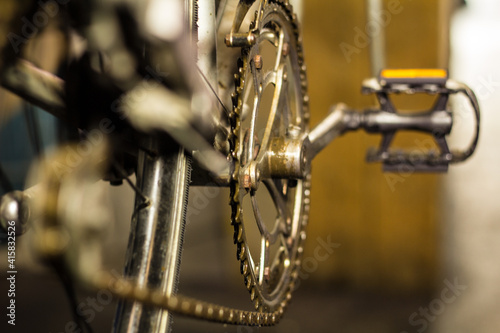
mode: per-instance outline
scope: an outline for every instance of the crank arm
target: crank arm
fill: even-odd
[[[350,109],[344,104],[337,104],[332,107],[328,116],[312,130],[304,140],[303,145],[306,152],[308,163],[332,141],[346,132],[359,129],[363,120],[362,114],[354,110]]]

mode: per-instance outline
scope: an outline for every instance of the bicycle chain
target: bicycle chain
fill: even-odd
[[[310,172],[303,181],[303,210],[304,214],[301,219],[297,255],[291,274],[291,278],[286,289],[285,297],[274,311],[266,311],[262,305],[253,280],[249,273],[249,264],[247,260],[244,241],[244,229],[242,223],[242,207],[239,198],[239,179],[240,163],[238,155],[242,105],[241,93],[243,92],[247,62],[245,55],[248,50],[244,48],[238,62],[238,72],[235,76],[235,90],[232,96],[233,108],[229,116],[231,130],[228,134],[228,140],[230,147],[228,158],[232,161],[233,166],[230,178],[230,191],[231,223],[234,227],[234,241],[237,246],[237,255],[246,286],[254,303],[256,311],[248,311],[231,308],[199,300],[182,295],[166,295],[163,291],[140,286],[122,277],[118,277],[104,272],[96,274],[90,283],[100,289],[107,289],[119,297],[163,308],[171,312],[194,318],[230,324],[250,326],[269,326],[277,324],[281,318],[291,298],[299,272],[301,262],[300,257],[303,251],[303,243],[305,239],[305,228],[307,224],[310,200],[309,196],[310,180]],[[306,69],[303,58],[303,53],[297,17],[288,1],[270,0],[263,5],[275,6],[276,10],[282,10],[289,19],[296,40],[298,61],[300,68],[301,91],[303,98],[302,105],[304,113],[304,120],[307,124],[309,117],[309,99],[307,93]],[[259,26],[255,20],[250,27]]]

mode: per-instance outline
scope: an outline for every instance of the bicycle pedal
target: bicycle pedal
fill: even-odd
[[[380,110],[368,110],[363,113],[360,127],[369,133],[381,133],[383,137],[379,148],[370,150],[367,155],[367,162],[383,162],[383,170],[390,172],[400,171],[415,172],[446,172],[450,163],[462,162],[472,155],[477,144],[479,133],[480,112],[478,103],[473,91],[466,85],[450,79],[446,70],[440,69],[383,69],[378,77],[363,81],[362,94],[375,94],[380,106]],[[453,110],[449,110],[448,105],[449,97],[453,94],[463,94],[468,98],[475,116],[475,134],[470,144],[465,150],[453,151],[449,149],[445,136],[451,132],[453,121]],[[431,135],[440,151],[416,149],[408,151],[390,149],[392,141],[397,131],[410,131],[408,130],[421,132]],[[400,113],[395,107],[390,98],[392,94],[416,94],[424,93],[438,96],[431,109],[412,113]]]

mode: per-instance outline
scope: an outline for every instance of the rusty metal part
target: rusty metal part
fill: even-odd
[[[235,10],[235,13],[230,33],[225,36],[224,40],[226,45],[229,47],[247,48],[252,46],[256,43],[257,35],[253,29],[255,21],[250,24],[250,31],[246,32],[239,32],[241,26],[245,20],[248,12],[255,2],[255,0],[239,0]],[[262,4],[264,0],[260,0],[259,8],[262,8]]]
[[[245,78],[248,62],[246,56],[249,50],[243,50],[243,54],[235,80],[236,84],[233,100],[234,104],[230,117],[231,131],[228,136],[232,166],[230,177],[230,188],[231,222],[235,230],[234,236],[237,247],[237,256],[241,266],[241,272],[244,277],[246,287],[250,292],[256,311],[239,310],[178,295],[167,295],[161,290],[144,287],[120,277],[105,273],[97,274],[88,282],[95,287],[109,290],[119,297],[139,301],[145,304],[154,305],[175,313],[206,320],[238,325],[267,326],[278,323],[291,299],[300,266],[300,256],[303,251],[302,245],[306,237],[305,229],[308,220],[309,202],[310,173],[307,173],[303,180],[299,180],[296,186],[300,214],[292,222],[279,198],[275,197],[283,222],[278,224],[286,230],[265,231],[267,238],[263,243],[264,247],[278,238],[286,239],[286,243],[291,244],[291,255],[284,253],[276,258],[278,265],[268,265],[259,271],[255,269],[249,248],[247,245],[240,198],[240,175],[243,170],[241,165],[242,141],[241,121],[242,107],[242,95],[245,85]],[[292,13],[292,8],[287,4],[276,1],[262,2],[262,18],[277,17],[285,18],[280,24],[288,25],[293,33],[291,37],[296,44],[291,51],[296,53],[296,62],[293,67],[298,69],[297,85],[300,96],[300,108],[303,134],[307,134],[308,111],[307,82],[296,18]],[[276,194],[277,189],[272,179],[261,179],[270,192]],[[262,287],[271,288],[276,281],[277,274],[280,282],[273,295],[268,294]],[[251,146],[248,153],[254,158],[254,150]],[[257,221],[260,229],[266,228],[261,221]],[[281,269],[286,278],[279,279]],[[289,231],[291,225],[295,226],[294,232]],[[255,158],[262,157],[266,154],[257,154]],[[268,147],[271,141],[269,137],[268,144],[263,146]]]
[[[225,40],[225,44],[230,47],[249,47],[255,44],[256,40],[256,36],[255,35],[251,33],[247,34],[246,34],[237,33],[226,36]]]
[[[251,254],[247,245],[240,198],[241,152],[241,129],[242,97],[247,71],[248,59],[243,58],[240,62],[233,99],[234,105],[230,115],[231,130],[228,136],[231,165],[229,181],[231,195],[230,204],[232,209],[231,222],[235,229],[235,240],[237,247],[237,255],[245,282],[257,311],[240,310],[198,300],[180,295],[173,295],[160,288],[153,288],[136,281],[131,281],[123,277],[101,272],[96,243],[91,241],[92,250],[82,253],[83,246],[87,246],[87,240],[80,237],[72,238],[74,233],[90,231],[95,232],[95,237],[104,231],[87,218],[77,222],[78,229],[70,229],[66,234],[62,223],[73,219],[68,215],[60,216],[59,206],[64,200],[61,190],[67,188],[77,189],[79,182],[85,182],[97,172],[96,166],[88,165],[95,159],[89,159],[74,171],[78,173],[77,182],[72,185],[66,184],[66,177],[51,176],[46,184],[46,195],[41,206],[43,216],[38,250],[50,257],[67,255],[73,246],[78,250],[76,254],[82,255],[84,260],[76,262],[72,267],[77,277],[91,286],[103,290],[108,290],[118,297],[159,307],[168,311],[196,318],[231,324],[261,326],[275,325],[280,320],[291,298],[299,271],[303,243],[306,237],[305,228],[308,222],[310,174],[306,173],[304,179],[293,185],[295,194],[298,214],[291,216],[284,205],[283,197],[277,194],[284,193],[289,190],[282,187],[278,188],[272,179],[260,179],[256,168],[253,182],[257,184],[261,181],[272,195],[282,220],[274,230],[265,230],[266,226],[258,218],[257,223],[265,238],[262,243],[265,252],[267,245],[283,239],[287,249],[282,245],[280,254],[270,263],[260,259],[260,270],[254,265]],[[282,52],[283,44],[277,48],[284,57],[294,57],[290,65],[290,71],[296,70],[294,79],[288,78],[288,82],[295,82],[294,91],[297,95],[300,125],[289,126],[290,133],[307,134],[308,128],[308,108],[307,83],[297,20],[289,3],[275,1],[261,1],[261,15],[257,16],[256,26],[261,28],[266,22],[270,23],[269,27],[278,28],[273,22],[279,22],[282,29],[286,29],[292,44],[288,52]],[[270,147],[274,134],[269,132],[267,138],[261,145],[261,155],[251,134],[249,142],[253,142],[248,150],[253,158],[261,159],[265,156],[264,151]],[[281,76],[273,84],[285,81],[286,72],[281,69]],[[284,92],[281,96],[288,97],[288,89],[278,90]],[[244,57],[250,52],[247,48],[243,53]],[[291,139],[298,137],[292,134]],[[283,101],[279,97],[277,102]]]
[[[235,92],[233,96],[233,111],[230,116],[231,131],[229,138],[232,159],[234,167],[230,183],[231,224],[234,228],[234,238],[237,248],[237,255],[246,287],[257,311],[265,316],[277,317],[272,321],[278,321],[290,301],[298,274],[303,243],[306,237],[305,228],[308,220],[309,202],[310,171],[306,170],[296,186],[293,198],[289,199],[283,193],[289,190],[288,179],[280,180],[270,178],[273,167],[269,167],[269,161],[280,171],[280,164],[287,160],[287,154],[297,154],[293,149],[286,149],[286,143],[295,143],[290,136],[287,142],[281,140],[273,119],[283,118],[299,129],[300,135],[307,135],[309,117],[306,73],[298,24],[291,6],[287,2],[273,1],[265,1],[257,13],[255,22],[251,24],[257,37],[255,45],[250,48],[243,48],[238,72],[235,76]],[[255,124],[262,92],[267,85],[275,85],[272,108],[262,141],[258,142],[255,138]],[[268,190],[280,215],[274,226],[273,230],[268,229],[257,205],[255,193]],[[258,70],[266,59],[258,59],[259,44],[264,41],[269,41],[276,47],[277,59],[275,66],[270,71]],[[256,223],[261,235],[260,259],[254,260],[247,238],[246,223]],[[296,98],[296,102],[298,124],[293,123],[287,117],[285,105],[277,106],[290,98]],[[246,194],[251,197],[255,221],[244,221],[242,203]],[[249,135],[243,135],[246,131],[242,126],[242,117],[251,116],[252,122]],[[244,105],[248,97],[253,108],[251,115],[245,115]],[[271,257],[269,249],[271,244],[278,244],[279,248],[275,257]],[[244,92],[256,86],[256,99],[250,94]],[[298,209],[293,209],[293,217],[288,211],[288,203]],[[295,96],[290,96],[287,84],[292,86]],[[289,76],[287,83],[287,71],[295,75],[292,81]],[[265,185],[265,189],[257,187],[260,181]],[[285,185],[278,187],[277,182]],[[289,60],[288,67],[284,65]]]
[[[127,278],[102,271],[102,237],[107,233],[106,226],[110,218],[103,202],[100,190],[95,181],[104,173],[105,158],[108,154],[106,146],[98,145],[87,158],[68,166],[68,153],[72,152],[72,147],[62,148],[53,155],[49,155],[33,177],[40,180],[37,191],[42,191],[45,195],[36,195],[33,199],[33,208],[38,218],[33,226],[32,244],[39,255],[45,259],[65,258],[76,278],[86,286],[99,290],[108,290],[118,297],[130,301],[163,309],[173,313],[206,320],[238,325],[267,326],[276,324],[285,310],[281,308],[269,313],[254,311],[239,310],[173,293],[162,286],[152,287],[142,281],[146,276]],[[148,210],[154,209],[158,202],[147,202]],[[175,278],[176,274],[170,272],[164,276],[169,279]],[[172,208],[171,212],[176,215],[180,210]],[[152,178],[148,182],[154,182],[158,179]],[[176,202],[180,204],[182,197]],[[170,259],[177,258],[173,255]],[[179,188],[185,188],[182,184]],[[174,232],[170,235],[178,234]]]
[[[269,174],[270,174],[272,178],[281,178],[302,179],[308,171],[307,146],[303,144],[303,140],[298,139],[274,138],[271,142],[271,148],[268,153],[268,160],[267,158]]]
[[[259,70],[262,69],[263,64],[262,61],[262,56],[260,55],[256,55],[254,58],[255,68]]]
[[[249,311],[236,309],[213,303],[203,301],[181,295],[167,295],[160,289],[154,289],[141,286],[130,280],[104,272],[94,275],[92,279],[86,282],[100,290],[108,290],[120,298],[136,301],[168,310],[170,312],[198,319],[229,324],[252,326],[270,326],[276,324],[284,313],[284,306],[272,312]]]

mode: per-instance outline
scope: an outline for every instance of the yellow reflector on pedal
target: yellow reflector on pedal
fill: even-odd
[[[380,76],[381,79],[447,79],[448,75],[447,71],[443,69],[385,69],[381,71]]]

